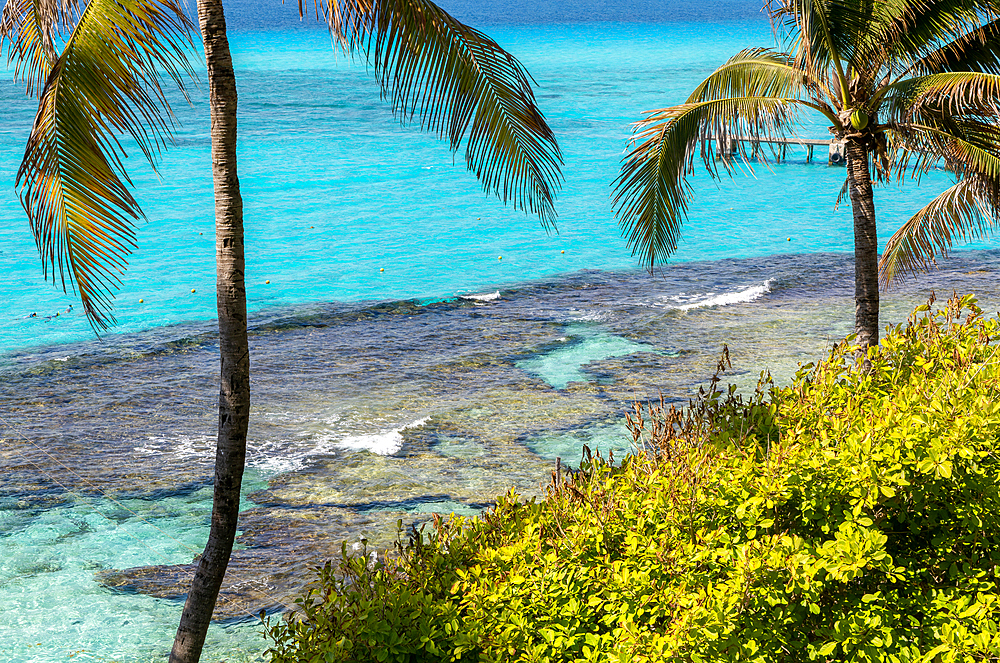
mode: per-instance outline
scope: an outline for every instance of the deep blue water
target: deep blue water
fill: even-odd
[[[459,19],[474,26],[570,24],[620,22],[641,23],[722,22],[766,21],[762,2],[751,0],[551,0],[529,3],[516,0],[443,0],[437,4]],[[226,5],[227,20],[231,28],[242,30],[260,30],[317,29],[314,5],[308,4],[304,20],[300,20],[297,3],[272,0],[230,0]],[[193,2],[189,11],[193,17],[195,11]]]

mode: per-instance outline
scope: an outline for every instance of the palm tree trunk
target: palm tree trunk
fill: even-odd
[[[879,331],[878,249],[877,242],[875,210],[867,150],[860,142],[850,139],[846,142],[847,154],[847,174],[854,221],[855,247],[855,263],[856,343],[863,348],[878,345]]]
[[[199,562],[183,611],[170,657],[170,663],[194,663],[199,660],[210,621],[231,554],[237,528],[242,477],[245,462],[250,400],[249,362],[244,264],[243,208],[237,174],[236,151],[237,129],[237,89],[221,0],[198,0],[198,11],[208,71],[212,146],[212,158],[216,211],[217,294],[221,367],[219,403],[219,417],[212,518],[208,542]]]

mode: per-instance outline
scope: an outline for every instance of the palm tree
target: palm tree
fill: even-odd
[[[182,90],[184,75],[194,76],[185,56],[191,24],[177,4],[166,0],[7,0],[0,23],[0,47],[9,40],[8,57],[30,94],[39,94],[40,103],[16,183],[42,259],[43,273],[78,291],[88,319],[97,332],[113,324],[112,301],[135,241],[134,225],[143,215],[128,189],[119,135],[131,136],[153,168],[171,133],[170,108],[160,83],[161,72]],[[487,36],[459,22],[428,0],[324,0],[323,11],[331,32],[346,51],[365,55],[393,109],[405,121],[417,116],[422,127],[447,138],[455,151],[465,144],[465,162],[488,191],[526,212],[537,214],[547,229],[554,223],[554,194],[560,183],[561,155],[552,133],[535,104],[529,76],[517,60]],[[237,91],[221,0],[198,0],[198,12],[208,72],[216,217],[217,298],[221,360],[217,455],[210,535],[187,597],[170,658],[173,663],[198,661],[234,542],[245,459],[250,400],[242,202],[236,165]],[[57,55],[55,43],[65,42]]]
[[[985,0],[773,0],[766,5],[784,52],[761,48],[739,52],[703,81],[681,105],[650,111],[636,124],[631,149],[623,159],[614,197],[616,215],[632,249],[650,267],[674,253],[692,191],[685,178],[692,172],[696,150],[713,177],[719,178],[713,147],[721,147],[723,169],[732,176],[732,150],[748,163],[746,140],[757,153],[762,140],[786,138],[795,125],[798,110],[818,111],[829,121],[831,134],[846,146],[847,174],[838,201],[847,193],[854,211],[856,340],[861,349],[878,344],[879,287],[933,260],[937,251],[945,255],[955,239],[983,237],[997,224],[1000,175],[1000,1]],[[879,262],[872,183],[888,184],[942,166],[953,173],[957,183],[919,211],[890,239]]]

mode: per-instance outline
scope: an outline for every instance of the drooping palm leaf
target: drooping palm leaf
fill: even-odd
[[[887,133],[897,180],[902,180],[907,170],[916,179],[934,167],[943,167],[954,172],[1000,182],[1000,128],[994,124],[948,117],[936,122],[928,117],[925,124],[913,124],[892,127]]]
[[[883,113],[886,120],[901,123],[911,122],[925,112],[948,116],[984,115],[996,118],[1000,117],[1000,75],[978,72],[948,72],[905,79],[887,86],[883,94]]]
[[[1000,187],[1000,75],[972,71],[931,74],[899,81],[886,88],[883,106],[894,165],[900,179],[912,161],[912,172],[916,177],[936,166],[942,166],[958,174],[961,180],[920,210],[889,239],[879,263],[879,279],[884,288],[908,273],[927,268],[937,255],[946,256],[954,242],[986,237],[996,224]]]
[[[915,177],[940,164],[956,172],[972,172],[991,178],[998,176],[996,159],[1000,137],[998,126],[1000,119],[1000,76],[975,72],[952,72],[905,79],[886,87],[881,112],[886,123],[894,167],[899,178],[912,166]]]
[[[190,24],[180,8],[170,0],[90,0],[48,76],[16,182],[24,208],[28,214],[46,277],[58,274],[63,288],[77,288],[86,314],[93,327],[105,329],[112,320],[111,302],[134,244],[134,222],[143,214],[122,180],[128,181],[123,162],[126,153],[118,138],[126,133],[153,166],[171,131],[170,108],[159,80],[164,72],[183,90],[181,74],[193,75],[185,55]]]
[[[799,103],[825,114],[833,121],[838,121],[827,101],[831,94],[825,81],[815,78],[797,65],[791,55],[762,48],[741,50],[706,78],[689,96],[686,103],[742,97],[767,97],[793,99]]]
[[[763,48],[755,48],[741,51],[727,61],[697,86],[687,99],[687,103],[692,103],[734,97],[766,96],[796,98],[804,94],[810,81],[808,73],[795,65],[791,57],[787,54]]]
[[[631,150],[623,160],[620,173],[615,182],[614,207],[621,227],[633,252],[650,268],[658,260],[665,259],[676,250],[681,224],[685,218],[690,191],[686,176],[692,169],[694,156],[700,143],[702,160],[713,177],[719,176],[713,153],[713,144],[728,137],[744,139],[752,145],[763,139],[783,138],[792,124],[792,112],[798,100],[777,97],[740,97],[697,102],[648,112],[646,118],[635,124]],[[745,162],[749,160],[743,140],[736,140],[733,146]],[[732,161],[726,156],[721,162],[728,173],[732,170]]]
[[[1000,200],[1000,189],[996,183],[973,177],[961,180],[922,208],[889,239],[879,263],[879,278],[883,288],[900,279],[906,274],[926,269],[938,253],[945,257],[956,240],[967,241],[987,238],[998,226],[998,204]]]
[[[32,96],[40,93],[56,59],[50,32],[42,25],[43,20],[35,10],[36,6],[34,0],[7,0],[0,16],[0,52],[6,45],[8,66],[13,64],[15,78],[24,81],[27,87],[27,93]]]
[[[518,61],[487,36],[459,22],[429,0],[321,0],[330,31],[347,49],[363,51],[395,113],[405,120],[417,116],[422,127],[447,137],[453,150],[458,150],[464,139],[466,165],[480,180],[484,189],[518,208],[538,215],[547,228],[555,220],[554,196],[561,183],[561,154],[553,134],[535,104],[530,77]]]

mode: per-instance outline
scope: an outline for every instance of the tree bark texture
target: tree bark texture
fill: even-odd
[[[848,139],[846,143],[847,153],[847,174],[853,214],[855,242],[855,263],[856,343],[863,348],[877,345],[879,340],[878,250],[877,242],[875,209],[867,150],[858,140]]]
[[[217,299],[221,369],[220,374],[219,417],[212,518],[209,538],[198,564],[180,621],[170,658],[170,663],[194,663],[199,660],[214,609],[231,554],[237,529],[242,478],[245,462],[250,400],[250,368],[247,329],[243,219],[243,205],[238,182],[236,156],[237,128],[237,89],[221,0],[198,0],[198,11],[207,65],[211,123],[212,153],[216,221]]]

